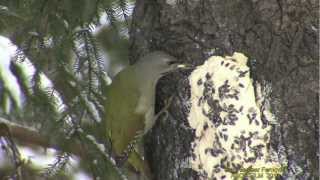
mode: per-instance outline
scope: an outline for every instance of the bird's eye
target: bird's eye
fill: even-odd
[[[168,65],[176,64],[178,62],[174,61],[170,61],[169,60]]]

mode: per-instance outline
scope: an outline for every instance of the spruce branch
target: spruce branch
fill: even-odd
[[[118,0],[117,3],[120,8],[122,12],[122,14],[126,23],[127,27],[129,24],[129,19],[128,21],[129,17],[128,8],[128,4],[127,0]]]
[[[20,142],[24,144],[29,144],[36,145],[40,146],[44,148],[52,148],[60,151],[69,152],[73,154],[81,157],[85,156],[85,152],[81,149],[79,144],[75,143],[76,142],[71,143],[71,139],[70,142],[68,146],[64,146],[60,145],[57,143],[52,143],[50,139],[41,134],[36,130],[32,128],[23,126],[12,122],[6,119],[0,117],[0,137],[11,137],[18,140]]]

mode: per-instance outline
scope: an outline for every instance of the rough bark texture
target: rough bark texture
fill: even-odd
[[[274,128],[272,142],[275,149],[281,146],[285,147],[285,153],[289,162],[288,167],[288,173],[295,171],[298,166],[303,170],[295,179],[319,178],[318,150],[319,132],[318,70],[319,44],[318,13],[319,9],[318,2],[314,0],[305,1],[297,0],[272,0],[268,1],[256,0],[137,0],[131,35],[131,63],[142,55],[154,50],[163,50],[176,57],[182,62],[199,65],[211,55],[232,55],[234,51],[242,52],[250,57],[253,78],[258,81],[266,81],[272,83],[272,111],[278,119],[280,126]],[[197,174],[187,167],[190,145],[193,134],[186,120],[189,104],[185,103],[189,99],[188,84],[186,76],[190,73],[186,71],[169,75],[162,79],[158,85],[157,106],[158,110],[162,107],[165,99],[173,95],[174,100],[170,108],[169,119],[158,121],[146,141],[146,148],[151,167],[156,179],[197,179]],[[284,180],[290,175],[283,175]]]

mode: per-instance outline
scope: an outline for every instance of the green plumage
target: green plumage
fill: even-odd
[[[129,144],[136,140],[136,136],[147,132],[153,125],[155,117],[154,113],[155,95],[155,89],[158,79],[165,73],[174,70],[178,68],[174,58],[162,52],[153,52],[142,58],[134,65],[127,67],[114,78],[112,84],[107,89],[107,94],[106,92],[107,100],[105,105],[106,111],[106,115],[105,124],[107,129],[107,133],[111,140],[113,151],[118,155],[122,155],[127,148]],[[150,177],[150,174],[147,163],[143,161],[138,152],[135,151],[130,154],[128,161],[136,170],[140,172],[146,177],[146,176]]]
[[[107,118],[106,124],[108,131],[108,133],[111,139],[114,150],[118,155],[122,153],[127,147],[129,143],[133,141],[135,136],[137,132],[144,129],[144,114],[139,114],[134,111],[138,105],[140,94],[136,87],[138,82],[138,77],[136,77],[132,67],[128,67],[127,69],[121,72],[117,75],[113,81],[112,85],[107,88],[107,97],[108,99],[106,103],[106,111]]]

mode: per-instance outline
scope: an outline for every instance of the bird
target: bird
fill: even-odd
[[[139,59],[136,63],[125,68],[116,75],[112,81],[111,85],[106,88],[105,119],[105,123],[107,135],[111,140],[113,152],[118,156],[128,153],[127,161],[137,171],[141,173],[146,174],[145,177],[151,176],[150,169],[139,153],[134,150],[128,150],[128,147],[133,147],[137,137],[141,137],[150,130],[155,122],[156,116],[154,108],[155,104],[155,97],[156,85],[159,79],[166,74],[185,66],[178,64],[177,59],[166,53],[161,51],[156,51],[148,54]]]

